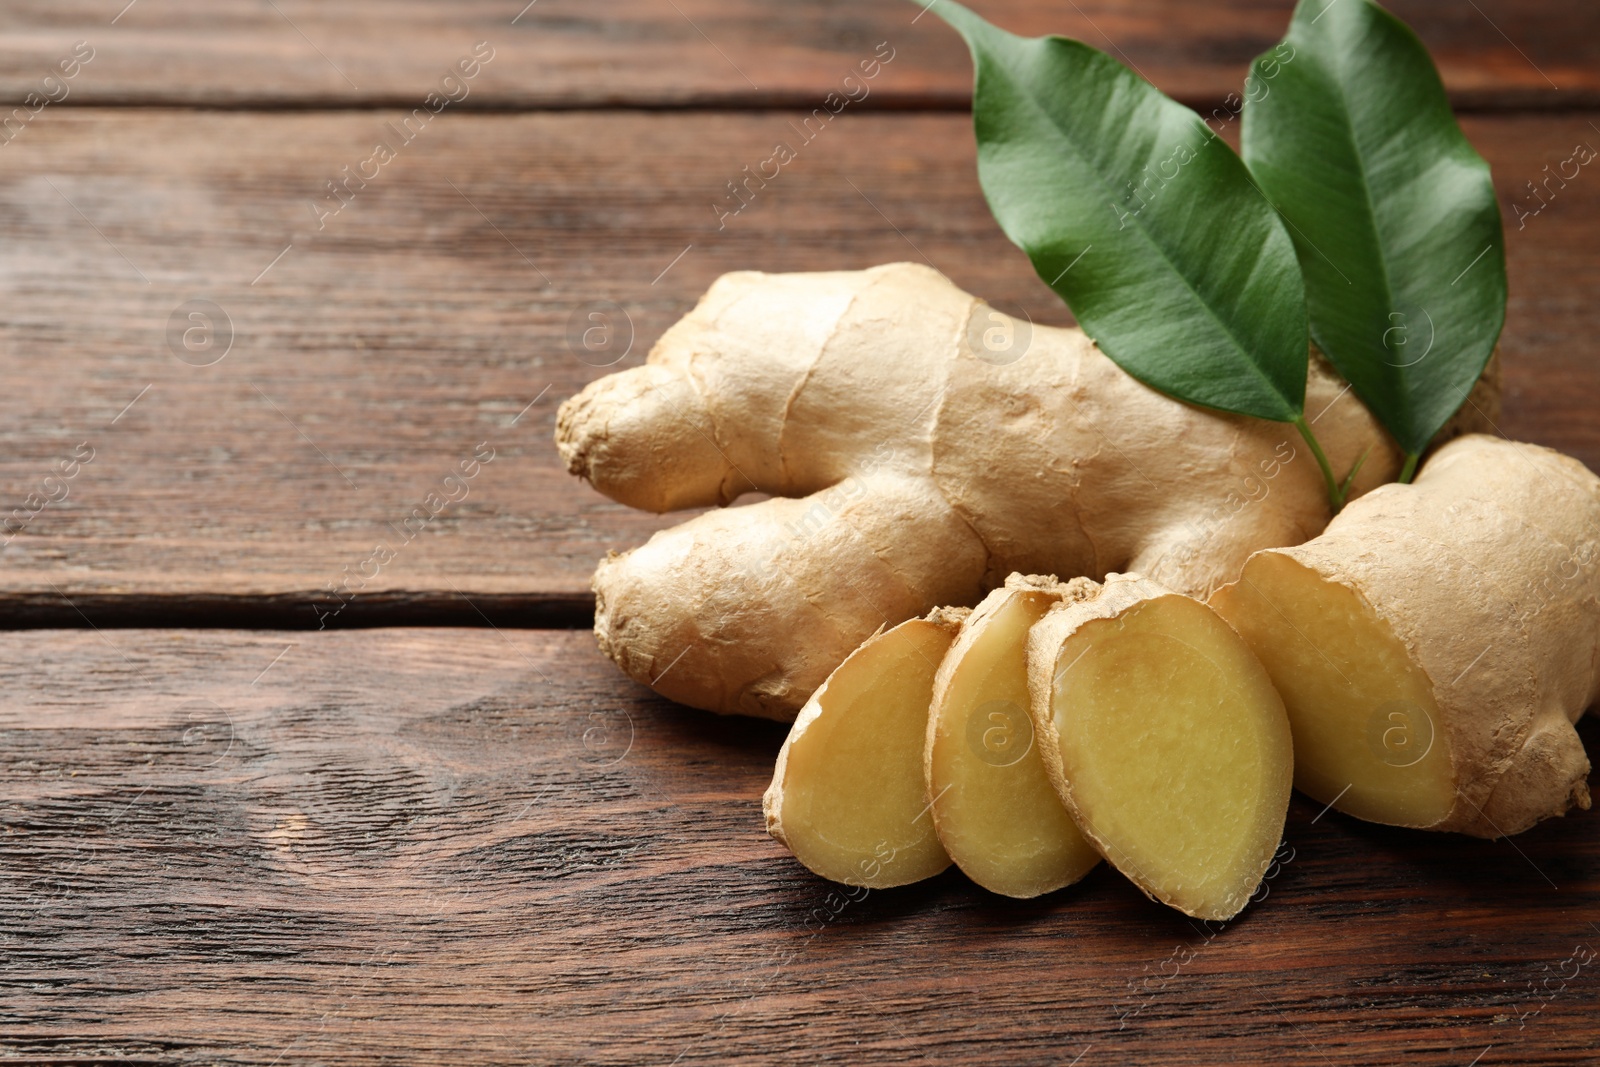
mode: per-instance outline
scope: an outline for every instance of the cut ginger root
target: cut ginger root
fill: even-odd
[[[1085,838],[1151,897],[1199,919],[1224,920],[1243,910],[1268,868],[1281,838],[1291,786],[1294,753],[1285,709],[1266,672],[1240,636],[1204,604],[1135,574],[1112,574],[1102,586],[1074,582],[1081,595],[1060,601],[1031,629],[1028,645],[1030,695],[1040,749],[1048,775]]]
[[[1013,575],[974,609],[944,660],[934,681],[925,752],[928,796],[940,841],[955,863],[977,884],[995,893],[1018,898],[1034,897],[1077,882],[1100,861],[1100,856],[1078,831],[1047,776],[1035,739],[1028,692],[1027,641],[1029,630],[1069,589],[1052,578]]]
[[[1312,797],[1362,819],[1494,838],[1523,831],[1541,819],[1589,806],[1587,757],[1573,724],[1600,696],[1600,480],[1577,461],[1541,447],[1472,434],[1439,448],[1412,485],[1389,484],[1349,505],[1320,536],[1296,548],[1260,551],[1248,561],[1238,582],[1218,591],[1210,602],[1251,643],[1285,700],[1294,734],[1297,786]]]
[[[922,755],[935,674],[958,631],[966,609],[937,609],[925,618],[910,620],[870,638],[831,673],[801,710],[779,755],[772,783],[762,799],[768,831],[814,873],[848,885],[881,888],[910,884],[938,873],[951,865],[929,815]]]

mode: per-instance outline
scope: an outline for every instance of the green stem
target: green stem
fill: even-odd
[[[1293,423],[1307,443],[1316,459],[1324,478],[1332,510],[1336,514],[1342,509],[1344,498],[1327,457],[1313,433],[1302,413],[1294,418]]]
[[[1340,490],[1342,498],[1347,501],[1351,486],[1355,478],[1371,453],[1374,446],[1369,446],[1360,456],[1341,485]]]
[[[1411,482],[1416,470],[1420,456],[1420,454],[1407,454],[1404,464],[1397,480],[1403,484]]]

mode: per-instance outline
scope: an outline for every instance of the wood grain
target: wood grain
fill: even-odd
[[[758,802],[783,732],[772,723],[723,720],[668,704],[622,679],[582,634],[475,629],[298,634],[222,631],[31,632],[0,643],[0,1056],[16,1062],[267,1063],[849,1063],[1308,1064],[1590,1064],[1600,1032],[1593,1010],[1600,972],[1562,960],[1600,947],[1600,846],[1593,812],[1551,822],[1511,843],[1376,828],[1294,801],[1281,866],[1264,899],[1231,924],[1207,930],[1152,902],[1105,868],[1076,887],[1028,904],[992,897],[952,871],[922,885],[848,899],[800,868],[763,833]]]
[[[638,363],[651,342],[724,270],[849,268],[922,257],[998,305],[1050,323],[1067,321],[1065,310],[995,227],[975,182],[971,133],[962,115],[844,114],[720,231],[712,202],[778,138],[795,138],[790,114],[441,114],[319,231],[310,205],[341,166],[364,158],[392,113],[288,114],[61,109],[0,153],[0,275],[10,296],[0,313],[0,518],[14,534],[0,552],[0,619],[9,625],[239,624],[312,626],[395,622],[584,624],[593,562],[675,520],[632,512],[605,500],[562,470],[550,441],[554,408],[626,350],[617,367]],[[1504,342],[1507,434],[1560,447],[1600,469],[1600,432],[1591,413],[1600,370],[1589,353],[1600,319],[1591,295],[1600,289],[1600,181],[1585,168],[1519,228],[1514,204],[1538,205],[1525,186],[1599,136],[1593,114],[1470,117],[1465,129],[1493,164],[1507,220],[1512,296]],[[495,451],[459,499],[412,533],[406,519],[483,445]],[[224,330],[197,354],[182,345],[191,300],[213,300],[231,323],[232,343],[218,363]],[[612,344],[595,355],[575,341],[593,311],[611,315]],[[63,486],[57,471],[83,446],[94,453]]]
[[[1585,813],[1500,844],[1369,827],[1296,799],[1269,897],[1223,929],[1205,929],[1147,901],[1110,870],[1036,903],[1003,902],[950,873],[906,890],[846,896],[797,867],[762,831],[758,800],[784,732],[773,723],[721,720],[672,705],[622,678],[583,633],[489,628],[488,624],[587,625],[592,562],[672,521],[614,506],[564,474],[549,441],[555,404],[607,370],[628,365],[726,269],[815,270],[923,258],[1002,307],[1061,323],[1066,313],[994,227],[975,182],[968,117],[969,65],[954,35],[909,4],[837,0],[385,1],[20,0],[0,10],[0,98],[19,105],[80,39],[96,50],[59,99],[0,142],[0,561],[0,627],[73,626],[7,634],[0,644],[0,1060],[18,1063],[789,1063],[1588,1064],[1599,1041],[1595,951],[1600,845]],[[1591,173],[1532,192],[1580,141],[1600,145],[1599,13],[1561,0],[1393,0],[1434,52],[1457,106],[1494,169],[1508,223],[1512,297],[1505,341],[1507,434],[1560,446],[1600,469],[1595,396],[1600,185]],[[1214,106],[1283,30],[1291,0],[1214,7],[1171,0],[974,0],[977,9],[1019,32],[1061,31],[1112,50],[1185,102]],[[882,40],[896,51],[862,100],[721,229],[712,206]],[[325,184],[361,162],[479,40],[496,50],[483,72],[334,217]],[[467,626],[307,633],[221,627]],[[598,354],[573,339],[599,322],[612,332]]]
[[[0,99],[20,101],[79,39],[91,43],[96,57],[72,83],[65,103],[248,107],[413,106],[475,42],[489,41],[497,56],[463,104],[472,108],[754,106],[813,107],[881,41],[897,51],[867,101],[868,106],[964,108],[971,92],[967,53],[951,31],[901,0],[859,3],[848,0],[673,0],[609,0],[604,5],[570,0],[462,0],[348,0],[335,4],[304,0],[220,4],[206,0],[54,0],[17,0],[0,15]],[[1396,0],[1388,6],[1414,27],[1433,52],[1457,105],[1476,108],[1600,106],[1600,73],[1593,56],[1600,15],[1592,4],[1553,0]],[[1120,56],[1164,90],[1190,103],[1215,102],[1241,87],[1248,61],[1283,37],[1293,0],[1259,0],[1222,6],[1168,0],[973,0],[972,7],[1017,33],[1067,33]]]

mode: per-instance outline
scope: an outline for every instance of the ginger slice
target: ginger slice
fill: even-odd
[[[1081,831],[1107,859],[1153,898],[1195,917],[1220,921],[1239,913],[1259,884],[1280,841],[1292,780],[1291,734],[1284,707],[1266,672],[1237,633],[1205,605],[1136,575],[1113,575],[1085,600],[1060,602],[1033,629],[1028,643],[1032,708],[1047,772]]]
[[[1296,755],[1295,786],[1313,798],[1362,819],[1415,827],[1432,827],[1444,821],[1456,802],[1449,735],[1434,724],[1442,722],[1430,681],[1389,626],[1353,588],[1326,579],[1286,555],[1265,552],[1248,562],[1241,581],[1214,596],[1212,606],[1235,626],[1261,660],[1283,698],[1291,720]]]
[[[912,883],[939,873],[951,864],[929,814],[922,755],[935,674],[957,631],[966,609],[939,609],[924,619],[913,619],[872,637],[841,663],[804,705],[778,757],[773,780],[763,799],[767,830],[805,866],[825,878],[850,885],[884,888]]]
[[[994,590],[967,620],[935,677],[925,753],[928,790],[939,839],[955,863],[977,884],[993,892],[1017,898],[1034,897],[1079,881],[1102,858],[1077,830],[1044,770],[1032,725],[1027,674],[1027,638],[1029,630],[1059,598],[1064,587],[1051,580],[1012,575],[1004,588]]]

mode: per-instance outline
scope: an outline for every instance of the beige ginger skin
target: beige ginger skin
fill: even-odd
[[[626,673],[676,701],[708,710],[789,720],[832,670],[874,632],[945,604],[972,605],[1012,572],[1100,577],[1112,571],[1137,571],[1175,590],[1202,597],[1233,579],[1252,551],[1302,542],[1322,530],[1331,515],[1317,463],[1292,426],[1206,410],[1165,397],[1122,372],[1077,329],[1028,325],[998,313],[930,268],[902,263],[848,272],[725,275],[653,348],[645,365],[599,379],[560,407],[555,438],[570,470],[619,502],[656,512],[723,504],[754,490],[774,499],[704,513],[600,564],[593,581],[599,645]],[[1396,477],[1400,453],[1338,376],[1314,358],[1304,408],[1340,477],[1370,448],[1354,494]],[[1493,415],[1492,397],[1476,405]]]

